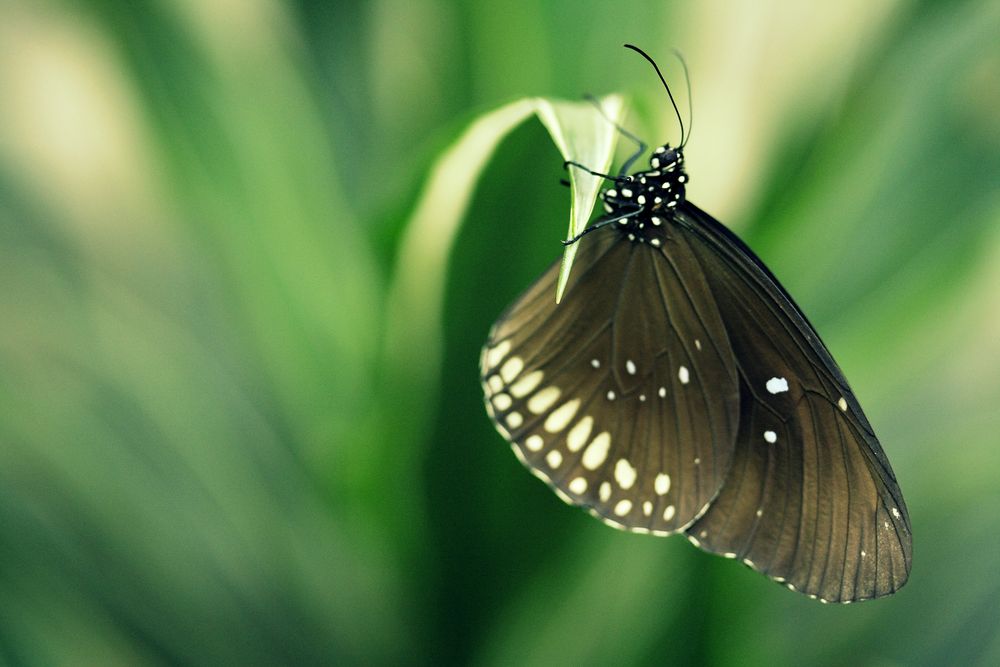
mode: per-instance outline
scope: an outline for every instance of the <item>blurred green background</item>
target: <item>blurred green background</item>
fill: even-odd
[[[383,0],[0,1],[0,661],[13,665],[304,664],[1000,664],[1000,2],[647,2]],[[695,92],[689,197],[742,234],[796,297],[837,357],[890,456],[913,518],[915,557],[910,583],[894,598],[852,606],[820,605],[684,541],[622,534],[565,505],[521,467],[483,413],[477,370],[479,347],[495,316],[559,253],[570,204],[558,153],[537,120],[524,123],[504,141],[484,171],[447,260],[398,264],[406,227],[434,161],[478,115],[525,95],[633,94],[629,126],[653,142],[677,138],[675,122],[650,68],[621,43],[641,44],[683,89],[670,47],[686,53]],[[392,308],[393,295],[417,294],[403,308]]]

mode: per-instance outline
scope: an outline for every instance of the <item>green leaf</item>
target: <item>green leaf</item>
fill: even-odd
[[[407,381],[401,386],[432,387],[439,369],[442,310],[447,261],[476,184],[498,144],[527,118],[536,113],[549,132],[564,158],[586,164],[596,171],[606,171],[612,161],[617,135],[614,125],[624,112],[624,101],[620,95],[610,95],[600,100],[606,119],[588,102],[575,102],[542,98],[523,98],[480,116],[442,154],[434,164],[405,230],[397,260],[394,280],[389,290],[386,329],[385,367],[391,375],[403,374]],[[569,172],[572,189],[569,232],[570,238],[586,227],[602,180],[572,167]],[[576,249],[575,244],[566,248],[556,298],[558,302],[567,279]]]
[[[599,101],[607,118],[602,118],[591,104],[587,104],[539,99],[537,113],[549,132],[565,160],[572,160],[587,166],[593,171],[607,173],[613,157],[618,133],[615,128],[624,111],[624,99],[619,95],[610,95]],[[601,178],[570,166],[569,173],[573,196],[570,215],[568,238],[572,238],[586,228],[602,182]],[[578,245],[572,244],[565,249],[557,287],[556,302],[560,301],[568,279]]]

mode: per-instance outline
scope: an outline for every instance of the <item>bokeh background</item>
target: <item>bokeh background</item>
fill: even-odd
[[[15,665],[306,664],[1000,664],[1000,5],[996,1],[664,2],[389,0],[318,2],[304,0],[0,1],[0,662]],[[894,598],[852,606],[820,605],[684,541],[622,534],[563,504],[521,467],[484,415],[477,375],[478,349],[493,319],[558,253],[569,207],[557,150],[535,119],[512,131],[486,165],[455,239],[428,239],[451,252],[402,266],[401,243],[418,202],[435,209],[421,194],[434,162],[478,115],[528,94],[565,97],[621,91],[633,96],[629,126],[655,143],[678,135],[653,71],[620,45],[627,40],[650,50],[683,91],[671,46],[686,53],[695,92],[689,197],[743,234],[797,298],[842,365],[892,461],[913,518],[915,564],[909,584]],[[415,295],[405,308],[392,307],[393,295]]]

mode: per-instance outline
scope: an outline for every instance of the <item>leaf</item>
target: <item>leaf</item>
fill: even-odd
[[[591,104],[587,104],[539,99],[537,112],[564,158],[587,166],[593,171],[606,173],[611,163],[618,134],[615,126],[624,112],[624,99],[619,95],[610,95],[600,100],[600,104],[607,118],[603,118]],[[569,173],[573,196],[570,215],[568,238],[572,238],[586,228],[603,179],[570,166]],[[556,302],[560,301],[568,279],[577,248],[575,243],[565,249],[557,287]]]
[[[408,376],[404,385],[422,395],[422,390],[433,385],[440,362],[441,318],[447,261],[476,184],[482,172],[499,143],[533,113],[542,121],[565,159],[586,164],[596,171],[605,171],[610,165],[618,133],[610,120],[617,122],[624,109],[623,97],[611,94],[600,101],[607,118],[603,118],[590,102],[575,102],[542,98],[523,98],[480,116],[442,154],[435,163],[405,229],[388,298],[386,328],[385,366],[389,374]],[[570,214],[569,237],[573,236],[586,227],[602,180],[572,167],[569,172],[573,195]],[[565,251],[557,301],[568,277],[577,246],[571,244]]]

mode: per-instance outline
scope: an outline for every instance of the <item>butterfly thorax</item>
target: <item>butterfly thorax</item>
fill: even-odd
[[[683,152],[679,149],[664,145],[655,149],[650,160],[650,169],[637,172],[620,180],[614,187],[603,190],[600,195],[608,218],[620,217],[616,228],[631,241],[638,243],[649,243],[655,247],[660,247],[665,237],[665,224],[673,219],[676,209],[685,199],[685,185],[688,178],[683,166]]]

